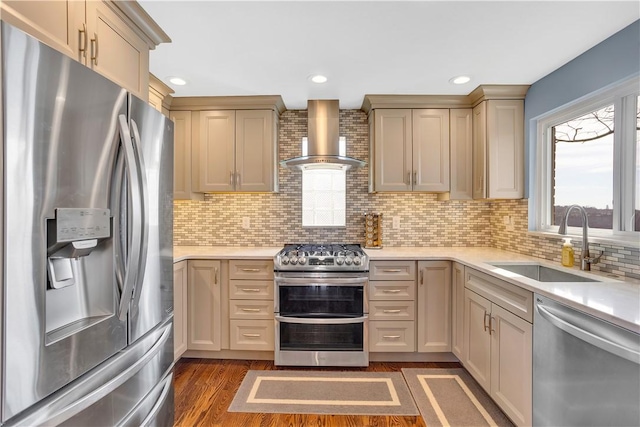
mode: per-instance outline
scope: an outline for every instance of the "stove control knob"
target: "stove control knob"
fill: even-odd
[[[345,260],[345,264],[347,265],[351,265],[353,262],[353,258],[349,257],[346,257]]]
[[[353,263],[355,265],[359,265],[361,264],[361,260],[360,257],[356,256],[355,258],[354,256]]]
[[[281,262],[281,263],[285,265],[289,264],[289,257],[286,256],[282,257]]]
[[[302,256],[298,258],[298,261],[299,265],[302,265],[306,263],[307,259],[303,256]]]
[[[337,265],[343,265],[345,261],[346,260],[342,257],[338,257],[336,260]]]
[[[293,265],[296,265],[298,262],[298,258],[294,256],[290,259],[290,263]]]

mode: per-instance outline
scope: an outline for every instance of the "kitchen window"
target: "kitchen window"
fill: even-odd
[[[329,168],[325,165],[302,170],[302,227],[346,227],[346,170],[342,168]],[[340,155],[344,156],[346,152],[346,137],[340,137],[339,144]],[[308,155],[307,137],[302,139],[302,156]]]
[[[590,234],[619,241],[637,241],[640,228],[640,99],[637,78],[632,81],[580,101],[538,120],[538,140],[535,205],[536,228],[540,231],[556,232],[567,208],[574,203],[585,207],[588,214]],[[580,235],[583,222],[577,211],[569,219],[569,234]]]

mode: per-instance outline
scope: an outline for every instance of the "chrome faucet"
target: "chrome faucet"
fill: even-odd
[[[566,230],[568,218],[570,213],[574,208],[581,212],[583,221],[582,227],[583,235],[580,269],[586,271],[591,271],[591,264],[597,263],[600,259],[601,255],[595,258],[591,258],[589,250],[588,233],[588,218],[586,210],[582,206],[576,205],[571,205],[566,211],[559,227],[558,233],[562,235],[566,235]]]

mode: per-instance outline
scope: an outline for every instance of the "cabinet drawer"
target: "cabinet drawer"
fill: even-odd
[[[369,281],[370,291],[369,300],[415,300],[416,290],[416,286],[415,281]]]
[[[260,300],[265,299],[273,300],[273,280],[229,280],[229,299],[258,299]]]
[[[415,280],[416,265],[415,261],[372,261],[370,264],[370,280]]]
[[[273,319],[274,315],[274,305],[272,300],[229,300],[229,315],[231,319],[255,319],[266,320]]]
[[[231,260],[229,263],[229,275],[230,279],[273,279],[273,270],[274,268],[272,260]]]
[[[411,321],[415,320],[415,301],[372,301],[369,306],[369,318],[372,320],[407,320]]]
[[[369,321],[369,348],[371,352],[415,352],[415,323],[412,321]]]
[[[274,322],[270,320],[230,320],[230,350],[252,350],[273,351],[275,347],[274,344]]]
[[[472,290],[514,314],[522,318],[530,323],[533,321],[533,293],[517,286],[470,268],[465,268],[465,287]]]

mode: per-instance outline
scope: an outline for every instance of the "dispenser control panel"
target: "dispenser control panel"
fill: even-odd
[[[57,242],[68,242],[92,239],[109,238],[111,234],[110,219],[110,209],[86,208],[56,208],[56,224]]]

